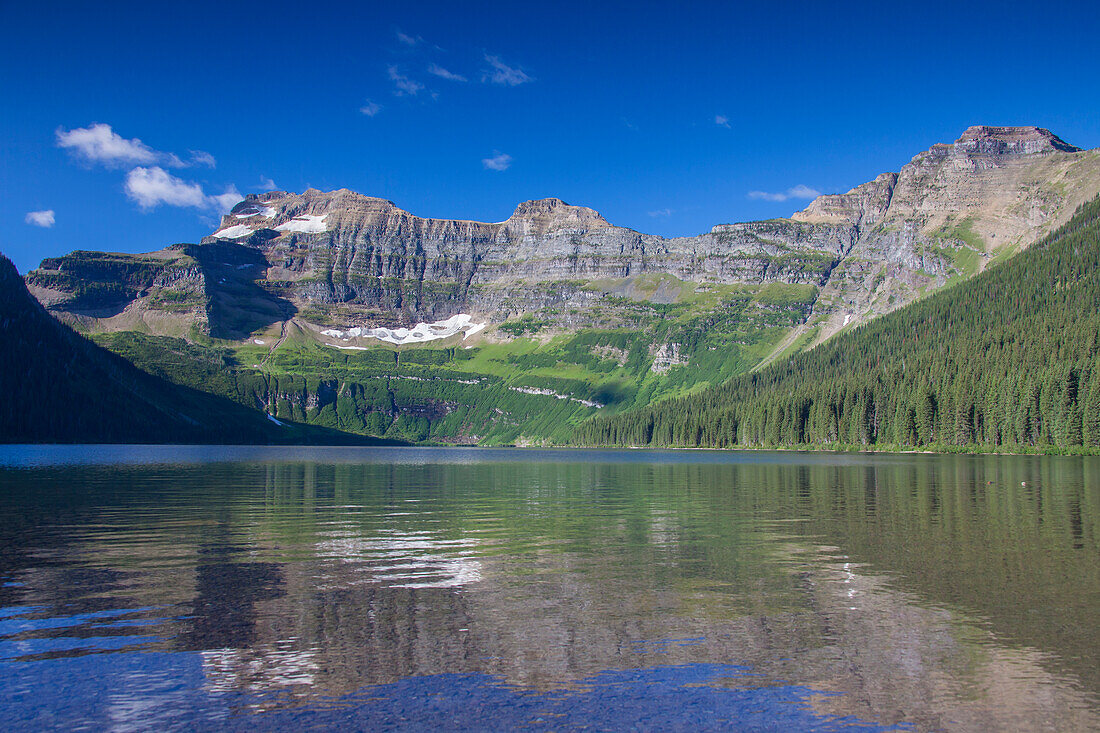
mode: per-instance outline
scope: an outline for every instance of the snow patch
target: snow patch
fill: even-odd
[[[582,399],[574,397],[570,395],[559,393],[553,390],[541,388],[510,386],[508,390],[530,395],[537,395],[550,396],[560,400],[567,400],[581,404],[590,407],[601,409],[604,405],[596,401]]]
[[[264,345],[265,341],[261,339],[253,339],[254,344],[260,345]]]
[[[305,215],[296,217],[289,221],[275,227],[275,230],[282,232],[319,233],[326,231],[328,226],[323,222],[327,215]]]
[[[361,327],[354,327],[346,330],[330,329],[322,331],[324,335],[346,341],[355,338],[373,338],[393,344],[419,343],[446,338],[462,331],[464,338],[485,328],[486,324],[473,323],[470,314],[458,314],[445,320],[431,323],[417,323],[413,328],[379,328],[369,329]],[[339,348],[362,348],[335,345]]]
[[[842,326],[844,326],[848,325],[852,318],[852,314],[846,314],[844,318],[844,320]]]
[[[265,218],[273,218],[277,213],[275,208],[267,206],[255,206],[239,214],[234,214],[235,218],[240,219],[250,218],[259,215],[263,216]]]
[[[468,385],[475,385],[481,383],[481,379],[468,380],[439,378],[425,378],[407,375],[388,375],[388,379],[395,380],[405,380],[423,382],[447,382],[458,383]],[[348,347],[341,347],[337,346],[337,348],[350,348]]]
[[[266,416],[268,420],[281,427],[285,427],[285,424],[273,416],[269,414]]]
[[[214,233],[213,237],[234,239],[244,237],[252,234],[254,230],[250,227],[244,224],[240,224],[225,228]]]

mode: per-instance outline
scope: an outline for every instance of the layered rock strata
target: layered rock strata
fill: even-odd
[[[190,327],[237,339],[263,324],[295,316],[320,325],[398,327],[469,313],[480,322],[498,323],[518,315],[537,313],[565,329],[592,325],[587,310],[616,289],[612,282],[657,272],[695,283],[792,283],[818,286],[822,292],[806,324],[820,340],[844,326],[903,305],[931,289],[982,270],[995,256],[1024,247],[1067,219],[1078,204],[1100,192],[1100,151],[1080,151],[1047,131],[1032,127],[971,127],[954,144],[938,144],[915,157],[897,173],[885,173],[845,194],[821,196],[789,219],[721,225],[695,237],[663,238],[612,225],[594,210],[552,198],[522,203],[506,221],[491,223],[418,217],[388,201],[348,191],[250,194],[198,245],[178,246],[146,256],[76,254],[46,261],[27,278],[36,295],[54,310],[93,329],[117,330],[136,327],[179,335]]]

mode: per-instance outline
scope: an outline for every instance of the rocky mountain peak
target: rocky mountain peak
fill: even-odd
[[[223,217],[216,232],[203,240],[228,239],[243,241],[262,230],[273,230],[281,235],[304,234],[317,234],[334,230],[348,223],[353,224],[384,219],[393,215],[407,215],[392,202],[381,198],[365,196],[345,188],[327,192],[311,188],[299,194],[277,191],[248,195]]]
[[[606,228],[612,226],[600,214],[591,208],[570,205],[558,198],[546,198],[537,200],[527,201],[519,204],[512,215],[505,223],[507,229],[526,235],[540,235],[548,232],[566,229],[585,231]]]
[[[899,175],[891,172],[881,174],[873,181],[862,184],[843,194],[825,194],[817,197],[803,210],[792,215],[792,220],[809,223],[836,223],[845,222],[857,225],[870,225],[878,222],[886,211]]]
[[[325,192],[310,187],[300,194],[277,192],[279,197],[270,199],[268,203],[278,203],[289,206],[298,205],[303,208],[322,209],[329,211],[343,210],[364,213],[387,213],[399,210],[394,202],[382,198],[364,195],[346,188]]]
[[[954,143],[955,150],[963,153],[987,155],[1022,155],[1053,152],[1080,152],[1080,148],[1068,144],[1046,129],[1033,126],[1011,127],[977,125],[969,127]]]
[[[1001,184],[993,171],[1005,168],[1021,169],[1039,162],[1029,156],[1059,153],[1081,153],[1081,149],[1067,143],[1046,129],[1034,126],[1011,127],[978,125],[967,128],[954,143],[938,143],[918,154],[897,173],[886,173],[843,194],[828,194],[820,196],[791,218],[797,221],[815,223],[849,223],[865,228],[891,218],[917,221],[920,226],[940,225],[944,216],[952,213],[958,220],[997,203]],[[1041,212],[1032,217],[1033,222],[1044,223],[1048,215]],[[1013,236],[1024,236],[1025,232],[1015,232]]]
[[[585,232],[612,227],[598,212],[586,207],[570,205],[556,197],[522,202],[506,221],[493,224],[466,221],[426,219],[411,214],[385,199],[363,195],[347,189],[325,192],[309,188],[300,194],[277,191],[249,195],[223,217],[217,231],[205,240],[226,239],[244,240],[261,229],[272,229],[284,235],[297,234],[315,234],[349,227],[361,233],[363,225],[372,226],[405,221],[428,227],[486,227],[493,231],[518,236],[540,236],[554,233]]]

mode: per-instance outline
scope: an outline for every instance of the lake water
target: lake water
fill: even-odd
[[[1100,460],[1090,458],[842,455],[779,453],[560,451],[396,448],[0,447],[0,729],[131,730],[473,729],[1024,730],[1100,730]]]

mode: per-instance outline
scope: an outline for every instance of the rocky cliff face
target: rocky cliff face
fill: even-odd
[[[970,127],[952,144],[937,144],[917,155],[897,173],[887,173],[844,194],[821,196],[791,218],[795,221],[855,227],[854,245],[832,274],[816,305],[823,338],[846,325],[892,310],[947,282],[974,274],[999,257],[1009,256],[1067,221],[1077,207],[1100,192],[1100,151],[1082,151],[1040,127]]]
[[[1059,183],[1075,182],[1075,164],[1091,156],[1065,143],[1051,133],[1037,128],[1007,128],[971,127],[953,144],[938,144],[916,156],[896,174],[886,174],[845,194],[821,196],[791,218],[809,222],[853,222],[866,230],[877,224],[910,222],[920,229],[973,215],[986,219],[984,233],[1017,240],[1034,240],[1038,228],[1050,229],[1050,217],[1060,202],[1033,190],[1049,183],[1056,191]]]
[[[523,202],[506,221],[493,223],[422,218],[398,208],[394,203],[348,191],[271,192],[246,197],[200,245],[178,246],[146,256],[76,254],[47,261],[27,278],[38,297],[56,311],[93,329],[140,329],[184,335],[188,327],[240,339],[259,326],[294,316],[318,325],[405,325],[466,312],[491,323],[533,312],[564,329],[595,325],[592,307],[617,291],[617,282],[659,272],[696,285],[773,282],[814,285],[821,293],[804,327],[822,338],[849,324],[895,308],[952,279],[972,275],[993,259],[1022,248],[1067,219],[1077,205],[1100,192],[1100,151],[1081,151],[1040,128],[971,127],[954,144],[938,144],[915,157],[897,173],[885,173],[845,194],[821,196],[793,218],[717,226],[703,235],[667,239],[612,225],[595,211],[554,199]]]
[[[531,285],[557,283],[567,291],[577,291],[577,283],[624,278],[645,273],[666,273],[691,281],[821,283],[834,262],[852,245],[848,226],[767,222],[716,227],[712,232],[696,237],[667,239],[612,225],[593,210],[550,199],[521,203],[505,222],[489,223],[420,218],[398,208],[393,203],[343,190],[329,193],[309,190],[301,194],[274,192],[248,198],[225,216],[217,232],[202,241],[207,245],[229,240],[262,251],[268,262],[266,281],[299,305],[311,305],[316,313],[339,312],[341,304],[365,307],[407,320],[442,317],[469,310],[495,320],[549,306],[545,290]]]

